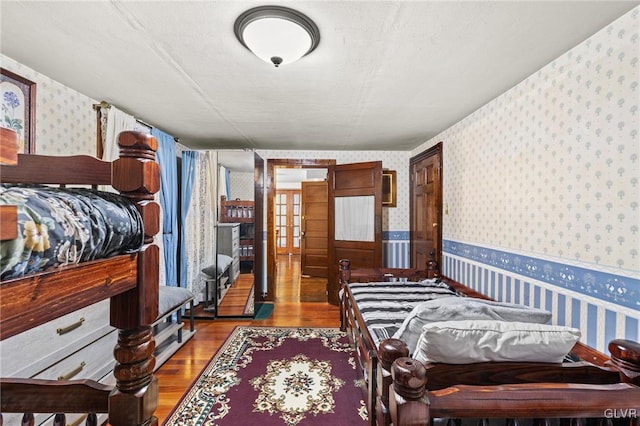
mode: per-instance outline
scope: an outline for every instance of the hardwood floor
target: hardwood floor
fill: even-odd
[[[273,313],[270,318],[261,320],[229,320],[225,319],[209,320],[196,320],[196,334],[158,370],[156,374],[159,380],[159,405],[156,412],[160,424],[169,416],[174,407],[234,328],[238,325],[265,326],[322,327],[339,327],[339,308],[324,302],[299,302],[307,298],[303,289],[301,298],[299,256],[282,256],[278,259],[276,295]]]

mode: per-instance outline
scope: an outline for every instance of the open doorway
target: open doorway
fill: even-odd
[[[326,290],[327,278],[314,276],[319,272],[313,265],[323,262],[326,266],[327,232],[317,223],[306,223],[308,216],[305,211],[302,182],[323,182],[326,188],[326,180],[329,167],[335,164],[335,160],[287,160],[269,159],[266,166],[267,184],[267,293],[264,300],[273,301],[283,298],[287,300],[298,295],[298,301],[326,301]],[[318,236],[325,239],[324,248],[325,254],[319,254],[318,247],[323,245]],[[320,205],[314,204],[314,211],[308,211],[313,218]],[[327,216],[327,208],[325,204],[323,215]],[[278,289],[283,293],[280,298]],[[306,271],[310,265],[312,270]]]
[[[327,302],[328,252],[328,186],[327,182],[328,168],[289,168],[281,167],[275,169],[276,176],[275,183],[276,188],[275,207],[275,229],[277,265],[276,270],[279,284],[283,283],[283,276],[291,282],[288,286],[276,286],[276,301],[288,300],[293,288],[293,295],[297,294],[297,302]]]

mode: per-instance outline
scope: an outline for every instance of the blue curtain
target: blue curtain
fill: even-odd
[[[226,193],[225,195],[227,200],[231,200],[231,194],[230,175],[230,169],[226,168],[225,169],[225,181],[226,185],[225,189]]]
[[[178,214],[177,210],[178,202],[178,187],[177,162],[174,137],[167,134],[158,129],[152,128],[151,133],[158,141],[158,150],[156,154],[157,160],[160,166],[160,177],[161,181],[160,196],[160,203],[163,214],[162,222],[163,236],[163,251],[166,279],[166,286],[178,286],[177,275],[177,267],[176,262],[177,258],[178,236]]]
[[[182,171],[181,202],[181,217],[180,260],[180,281],[181,287],[187,288],[187,264],[185,252],[186,243],[185,242],[185,223],[187,214],[189,207],[192,192],[195,176],[195,171],[197,152],[193,151],[184,151],[182,154]]]

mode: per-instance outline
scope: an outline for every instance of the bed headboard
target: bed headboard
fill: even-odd
[[[239,223],[246,222],[253,222],[254,218],[254,202],[247,200],[227,200],[225,195],[221,196],[220,209],[220,222],[230,223],[235,222]]]

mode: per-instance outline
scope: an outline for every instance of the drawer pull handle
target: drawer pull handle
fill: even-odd
[[[77,322],[65,327],[57,328],[57,331],[56,329],[57,334],[62,335],[74,330],[75,329],[81,326],[85,320],[84,316],[77,321]]]
[[[65,374],[58,377],[59,382],[60,381],[69,379],[81,372],[86,365],[86,364],[83,360],[78,367],[71,371]]]

